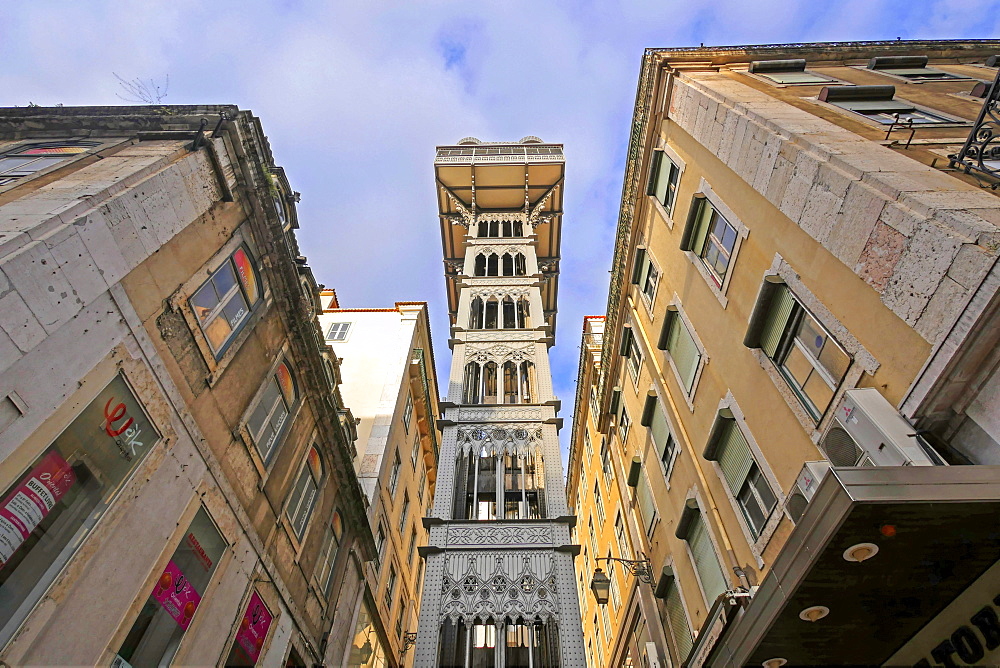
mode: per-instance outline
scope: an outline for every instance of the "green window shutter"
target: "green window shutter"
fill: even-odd
[[[693,556],[695,567],[710,608],[718,596],[727,590],[727,583],[703,519],[699,517],[695,521],[687,539]]]
[[[692,648],[692,640],[690,628],[684,610],[679,589],[675,582],[670,588],[665,599],[670,628],[678,655],[682,659],[687,657]]]
[[[650,166],[650,174],[647,186],[647,195],[655,195],[659,175],[662,170],[661,167],[664,157],[664,153],[661,151],[654,151]]]
[[[646,274],[648,271],[648,264],[647,253],[645,247],[641,246],[637,248],[633,268],[631,283],[640,285],[644,282]]]
[[[670,187],[671,177],[676,174],[676,168],[672,161],[661,151],[660,156],[659,166],[657,171],[653,194],[662,205],[667,206],[670,204]]]
[[[760,347],[769,358],[773,358],[795,307],[796,303],[790,291],[785,287],[781,287],[773,297],[768,314],[760,335]]]
[[[669,427],[664,412],[658,404],[654,411],[650,428],[651,435],[656,448],[658,456],[662,456],[664,446],[669,438],[670,432]]]
[[[705,197],[696,198],[682,236],[680,248],[686,251],[690,251],[701,254],[709,228],[710,223],[715,210]]]
[[[731,421],[722,437],[719,450],[718,462],[724,477],[734,497],[738,494],[754,461],[749,445],[734,421]]]
[[[691,389],[700,357],[700,353],[693,339],[686,326],[680,317],[674,317],[668,339],[667,351],[672,357],[686,391]]]
[[[644,531],[648,534],[652,526],[656,516],[655,503],[649,484],[647,475],[644,471],[640,479],[638,487],[636,489],[636,493],[640,514],[643,520]]]

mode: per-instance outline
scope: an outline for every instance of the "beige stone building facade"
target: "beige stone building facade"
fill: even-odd
[[[996,663],[998,612],[992,597],[1000,558],[994,520],[1000,494],[997,364],[1000,210],[987,146],[981,168],[965,168],[958,159],[997,77],[998,41],[916,42],[911,41],[648,50],[642,60],[606,317],[586,319],[569,466],[569,498],[578,516],[580,596],[590,666],[846,664],[947,665]],[[590,590],[591,572],[611,563],[609,603],[599,606]],[[607,556],[641,563],[601,562]]]
[[[319,318],[324,335],[340,361],[342,395],[357,421],[355,469],[366,496],[368,518],[379,556],[366,565],[366,594],[359,602],[348,668],[413,665],[413,645],[422,590],[424,566],[417,549],[427,544],[428,532],[422,522],[433,502],[437,472],[437,457],[441,438],[437,424],[439,392],[435,370],[428,310],[425,302],[397,302],[393,308],[340,308],[333,290],[321,292],[323,311]]]
[[[1,109],[0,120],[0,489],[0,660],[5,665],[344,665],[354,630],[356,602],[364,588],[363,564],[376,556],[352,462],[353,421],[340,396],[338,362],[318,329],[318,289],[295,243],[297,197],[274,161],[258,119],[233,105]]]

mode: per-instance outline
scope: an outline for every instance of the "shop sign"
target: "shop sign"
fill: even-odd
[[[253,591],[236,636],[236,641],[254,664],[259,657],[273,619],[272,615],[256,591]]]

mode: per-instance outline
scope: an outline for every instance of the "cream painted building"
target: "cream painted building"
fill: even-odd
[[[366,566],[367,587],[363,600],[357,602],[355,632],[348,668],[410,664],[423,581],[423,562],[416,550],[427,543],[427,530],[421,522],[433,502],[440,436],[438,429],[438,390],[427,305],[423,302],[397,302],[394,308],[340,308],[333,290],[321,292],[323,311],[319,318],[326,340],[339,359],[342,395],[357,421],[355,470],[366,495],[369,520],[379,556]]]
[[[989,144],[979,162],[974,141],[984,103],[995,109],[998,41],[897,41],[646,50],[641,67],[605,321],[586,319],[571,446],[569,492],[583,549],[578,583],[590,666],[722,666],[803,664],[992,665],[997,662],[998,609],[994,599],[1000,553],[995,518],[1000,506],[998,356],[1000,205]],[[604,606],[589,590],[597,556],[637,561],[616,565]]]

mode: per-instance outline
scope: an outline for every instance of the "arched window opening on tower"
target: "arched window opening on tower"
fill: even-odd
[[[484,254],[477,255],[475,260],[474,275],[477,276],[486,276],[487,266],[487,256]]]
[[[539,617],[529,620],[507,617],[498,623],[491,617],[484,620],[478,617],[471,621],[446,619],[441,627],[437,665],[443,668],[536,668],[554,668],[559,665],[559,647],[557,622],[553,619],[544,621]]]
[[[515,275],[514,270],[514,257],[509,253],[504,253],[502,257],[502,276],[511,276]]]
[[[541,476],[541,458],[536,459],[534,455],[529,453],[524,456],[508,454],[504,456],[504,519],[538,519],[542,517],[540,507],[543,486]]]
[[[485,309],[485,320],[484,329],[498,329],[498,317],[499,303],[496,297],[492,297],[486,302]]]
[[[469,329],[483,329],[484,315],[484,307],[482,297],[474,297],[470,303],[470,312]]]
[[[518,327],[516,313],[516,308],[514,300],[509,295],[503,298],[502,307],[502,315],[503,323],[502,327],[505,329],[513,329]]]
[[[482,221],[478,223],[477,234],[478,238],[502,238],[523,237],[523,223],[520,221],[492,221],[488,222]]]
[[[487,256],[487,276],[498,276],[498,267],[499,259],[497,253],[492,253]]]
[[[465,372],[464,393],[463,402],[467,404],[476,404],[480,403],[481,393],[480,394],[481,382],[481,368],[479,364],[475,362],[471,362],[466,365]]]
[[[521,253],[516,253],[513,258],[514,264],[514,268],[513,275],[520,276],[526,275],[526,263],[525,256]]]
[[[492,297],[485,301],[482,297],[473,297],[470,302],[469,329],[523,329],[531,327],[529,299],[522,297],[516,299],[508,295],[500,299]]]
[[[470,404],[494,404],[498,403],[513,404],[534,403],[535,371],[533,364],[527,361],[517,362],[507,361],[499,369],[496,362],[481,363],[473,361],[468,363],[465,368],[463,403]],[[498,381],[502,383],[503,395],[498,397]],[[502,379],[498,379],[498,372],[502,375]]]
[[[517,306],[517,316],[518,328],[531,328],[530,309],[528,298],[522,297],[518,299]]]
[[[460,455],[456,463],[455,491],[453,513],[455,519],[490,521],[498,519],[541,519],[545,517],[544,470],[541,456],[535,453],[513,454],[501,454],[483,444],[479,450]]]

